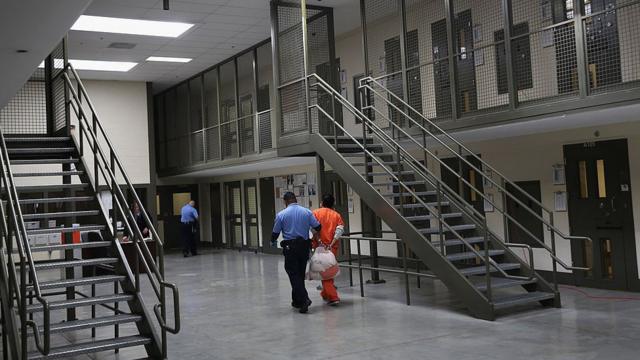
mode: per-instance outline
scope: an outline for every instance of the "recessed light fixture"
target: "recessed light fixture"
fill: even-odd
[[[193,60],[190,58],[170,57],[151,56],[146,59],[146,61],[157,62],[168,62],[187,63]]]
[[[137,65],[137,63],[133,62],[111,61],[87,60],[69,59],[69,63],[77,70],[104,71],[123,72],[127,72]],[[54,59],[54,68],[62,68],[63,63],[62,59]],[[39,68],[44,68],[44,61],[40,63]]]
[[[81,15],[70,30],[126,34],[167,37],[176,38],[192,27],[194,24],[175,22],[157,21],[107,17],[85,15]]]

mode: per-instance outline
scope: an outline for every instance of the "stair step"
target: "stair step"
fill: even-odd
[[[79,196],[77,197],[61,197],[47,198],[25,199],[19,199],[20,204],[35,204],[52,203],[75,202],[84,202],[91,201],[96,198],[92,196]]]
[[[35,142],[64,142],[69,141],[72,139],[69,137],[8,137],[8,135],[5,139],[5,142],[9,144],[10,143],[14,143]]]
[[[93,297],[72,299],[73,300],[66,300],[54,301],[49,303],[50,310],[54,310],[74,308],[95,305],[130,301],[134,299],[134,295],[122,294],[113,294],[109,295],[105,295]],[[32,313],[42,311],[42,306],[39,302],[27,306],[27,312]]]
[[[82,183],[80,184],[69,184],[47,185],[20,186],[16,186],[16,190],[19,192],[57,192],[68,189],[71,190],[83,190],[89,188],[89,184]]]
[[[405,220],[406,219],[410,221],[424,221],[431,220],[435,218],[433,215],[418,215],[416,216],[405,216]],[[458,218],[463,216],[463,214],[458,212],[455,212],[451,213],[443,213],[442,216],[445,219]]]
[[[475,224],[463,224],[461,225],[452,225],[448,227],[443,227],[442,231],[444,232],[457,231],[464,231],[477,229]],[[419,231],[423,234],[435,234],[439,232],[439,228],[433,227],[435,228],[431,228],[419,229]]]
[[[407,181],[397,182],[393,181],[395,182],[374,183],[371,184],[374,186],[398,186],[401,184],[403,184],[407,186],[414,185],[421,185],[425,184],[425,181]]]
[[[368,161],[367,166],[380,166],[380,164],[387,165],[397,165],[397,162],[395,161],[381,161],[380,163],[373,161],[374,162],[369,162]],[[358,166],[364,166],[364,162],[354,162],[349,164],[355,167]]]
[[[57,176],[73,176],[78,175],[76,176],[83,175],[85,171],[58,171],[56,172],[39,172],[17,173],[13,173],[14,177],[36,177]]]
[[[505,296],[497,297],[493,299],[494,309],[502,309],[515,306],[528,304],[541,301],[556,298],[554,293],[534,291],[535,292],[531,292],[514,295],[509,295]]]
[[[521,280],[511,279],[500,277],[491,277],[491,288],[494,289],[503,288],[507,288],[519,286],[536,283],[538,279],[525,280]],[[474,283],[476,288],[481,291],[486,291],[487,285],[484,277],[479,277]]]
[[[419,208],[423,208],[424,206],[420,203],[411,203],[409,204],[403,204],[402,206],[398,204],[399,205],[393,205],[397,208],[410,208],[408,209],[414,208],[412,209]],[[425,202],[426,205],[431,206],[437,207],[439,202],[435,201],[437,202]],[[447,201],[441,201],[440,204],[442,206],[449,206],[450,203]]]
[[[438,193],[437,192],[432,190],[433,191],[422,191],[414,192],[415,195],[420,196],[434,196]],[[392,197],[397,198],[401,197],[401,193],[389,193],[387,194],[381,194],[385,197]],[[402,194],[403,197],[412,196],[414,196],[405,191]]]
[[[76,150],[74,147],[53,147],[49,148],[11,148],[7,149],[9,155],[14,154],[18,154],[22,155],[27,154],[53,154],[70,153]]]
[[[444,247],[463,245],[463,244],[462,240],[458,239],[449,239],[444,241]],[[484,237],[480,236],[476,236],[478,237],[466,237],[464,238],[467,243],[471,244],[475,244],[484,242]],[[434,240],[436,241],[432,241],[432,244],[437,247],[441,246],[440,245],[440,241],[438,240]]]
[[[47,270],[65,268],[96,265],[117,263],[120,260],[117,258],[97,258],[93,259],[72,260],[68,261],[60,261],[40,263],[35,264],[35,270]]]
[[[43,246],[31,246],[31,251],[34,252],[55,251],[60,250],[66,251],[65,250],[81,249],[90,248],[109,247],[112,243],[108,241],[96,241],[94,242],[85,242],[74,244],[62,244]]]
[[[486,274],[486,269],[485,264],[480,266],[464,268],[458,269],[463,275],[468,276]],[[498,263],[498,267],[504,271],[519,269],[521,264],[517,263]],[[490,269],[491,272],[495,272],[499,271],[492,266]]]
[[[124,348],[129,347],[144,345],[151,343],[151,339],[143,336],[127,336],[113,339],[86,342],[64,346],[52,348],[49,354],[45,356],[37,351],[28,354],[28,360],[55,359],[67,358],[80,355]]]
[[[78,163],[80,159],[70,159],[16,159],[10,160],[10,165],[29,165],[50,164],[63,164]]]
[[[39,229],[27,230],[27,235],[47,234],[66,233],[77,231],[101,231],[105,229],[105,225],[84,225],[77,227],[64,227],[49,228]]]
[[[51,333],[57,333],[73,331],[92,328],[104,327],[119,324],[130,323],[134,323],[142,320],[142,316],[136,315],[122,314],[120,315],[100,317],[93,319],[86,319],[64,322],[55,324],[51,324],[50,329]],[[40,332],[44,331],[42,327],[39,327]]]
[[[389,176],[391,175],[387,172],[370,172],[366,174],[363,172],[360,174],[363,176]],[[410,175],[415,174],[415,172],[411,170],[404,170],[400,172],[400,175]],[[398,174],[398,172],[396,171],[392,171],[392,174],[397,176]]]
[[[57,212],[49,213],[27,214],[23,214],[23,218],[26,220],[52,218],[70,217],[75,216],[90,216],[97,215],[101,212],[98,210],[85,210],[81,211]]]
[[[471,252],[464,252],[451,254],[446,256],[449,261],[458,261],[471,259],[475,259],[477,256],[476,254],[470,251]],[[489,250],[489,256],[493,257],[494,256],[499,256],[504,254],[506,252],[503,250]],[[483,255],[484,255],[484,251],[478,251]]]
[[[124,280],[126,276],[112,275],[102,275],[100,276],[88,277],[76,279],[49,281],[40,283],[40,289],[44,290],[66,288],[78,286],[97,284],[112,283],[118,281]],[[32,289],[34,285],[28,285],[27,288],[28,291]]]
[[[343,156],[348,158],[353,157],[362,157],[364,156],[364,152],[343,152],[345,153],[340,152]],[[396,154],[392,152],[377,152],[371,151],[371,153],[377,157],[386,156],[395,156]]]

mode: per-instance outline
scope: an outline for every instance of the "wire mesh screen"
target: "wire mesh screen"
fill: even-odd
[[[206,150],[206,160],[209,161],[216,160],[220,160],[220,127],[213,127],[205,130]]]
[[[578,95],[579,91],[576,46],[575,27],[572,21],[574,7],[572,1],[552,2],[541,4],[525,0],[512,0],[512,16],[513,28],[511,32],[511,42],[515,82],[517,87],[519,103],[526,103],[545,99]],[[499,37],[501,34],[493,34]]]
[[[640,74],[640,64],[638,60],[640,53],[638,49],[639,33],[638,19],[640,15],[640,3],[628,0],[624,1],[589,1],[585,8],[585,17],[583,21],[586,42],[585,47],[587,55],[587,71],[590,89],[595,92],[620,86],[639,80]]]
[[[222,139],[222,158],[228,158],[237,157],[239,153],[238,150],[238,140],[237,121],[228,123],[221,125]]]
[[[197,77],[189,81],[189,106],[190,132],[194,132],[203,128],[202,103],[202,77]]]
[[[4,108],[0,109],[0,125],[4,134],[47,134],[47,117],[46,94],[46,87],[44,77],[44,69],[37,69],[31,77],[7,104]]]
[[[256,132],[255,131],[255,122],[256,116],[252,114],[243,118],[238,121],[239,132],[240,136],[240,153],[243,155],[248,154],[255,153],[255,141],[254,137]]]
[[[272,149],[272,142],[271,119],[271,111],[267,111],[258,114],[259,132],[259,141],[260,151]]]
[[[280,103],[282,120],[281,125],[281,134],[285,135],[291,133],[307,130],[308,128],[305,94],[305,84],[303,80],[286,86],[280,89]]]
[[[66,121],[67,117],[65,104],[66,98],[66,84],[64,78],[61,76],[64,69],[65,61],[65,41],[63,41],[53,50],[50,56],[53,60],[53,66],[51,70],[52,87],[52,96],[53,102],[52,106],[53,114],[53,130],[56,132],[65,128],[67,124]]]
[[[191,142],[190,146],[191,154],[191,164],[196,164],[203,163],[205,154],[204,137],[204,131],[199,131],[190,135],[191,137]]]

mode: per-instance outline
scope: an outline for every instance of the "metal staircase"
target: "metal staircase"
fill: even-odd
[[[180,328],[179,294],[176,286],[165,281],[163,244],[133,187],[99,119],[75,70],[69,65],[61,75],[68,88],[66,107],[77,119],[76,131],[52,137],[5,137],[0,130],[2,200],[5,206],[1,207],[0,278],[3,348],[5,359],[55,359],[138,346],[144,347],[147,358],[162,359],[167,357],[167,333],[177,333]],[[139,227],[129,206],[131,202],[139,205],[147,232]],[[167,326],[167,288],[172,292],[174,327]],[[111,195],[112,210],[108,212],[98,193]],[[150,287],[155,298],[148,303],[142,294],[145,287]],[[129,234],[129,241],[123,242],[119,234]],[[140,279],[146,273],[148,281]]]
[[[374,79],[363,82],[363,87],[372,93],[364,98],[372,99],[375,95],[376,107],[370,105],[359,111],[319,76],[312,74],[307,79],[310,97],[309,116],[333,129],[331,136],[312,131],[310,139],[313,149],[358,193],[360,197],[397,235],[428,268],[430,272],[443,282],[469,310],[475,317],[491,320],[501,311],[535,303],[559,307],[561,303],[555,275],[556,263],[570,270],[587,270],[565,264],[555,253],[555,235],[565,239],[591,241],[588,237],[566,236],[552,224],[554,214],[483,161],[480,169],[466,159],[471,152],[428,119],[423,117],[416,111],[409,116],[400,106],[410,107],[381,85],[379,89],[367,88]],[[498,190],[504,199],[509,198],[525,206],[518,196],[525,196],[550,214],[550,221],[531,209],[531,214],[544,224],[550,233],[551,246],[535,236],[507,213],[505,208],[483,194],[475,184],[447,165],[433,149],[443,147],[452,148],[445,140],[456,144],[455,158],[473,168],[482,177],[479,181],[490,181]],[[477,210],[460,193],[464,186],[496,207],[496,211],[531,236],[553,260],[554,280],[548,283],[535,269],[533,251],[530,245],[509,242],[488,225],[485,214]],[[339,106],[343,112],[350,112],[362,125],[361,131],[349,131],[333,118]],[[455,175],[461,189],[453,189],[444,182],[439,174],[432,170],[432,164],[444,167]],[[399,112],[393,121],[378,108],[381,106]],[[518,256],[513,248],[518,248],[525,256]],[[380,127],[381,119],[389,124],[384,128]],[[513,186],[515,190],[507,191],[506,184]],[[406,124],[412,124],[411,132],[407,131]],[[369,118],[375,112],[376,122]]]

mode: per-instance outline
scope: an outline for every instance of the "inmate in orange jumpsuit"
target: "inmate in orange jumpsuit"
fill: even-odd
[[[332,209],[324,207],[312,211],[314,215],[321,225],[321,228],[318,235],[319,241],[324,245],[328,246],[334,239],[335,232],[337,227],[340,226],[344,227],[344,222],[340,214]],[[328,280],[322,280],[322,285],[323,289],[321,295],[323,299],[330,302],[339,301],[337,291],[334,285],[334,279],[330,279]],[[338,239],[332,246],[331,251],[337,256],[339,245]],[[320,245],[316,240],[312,245],[314,249]]]

